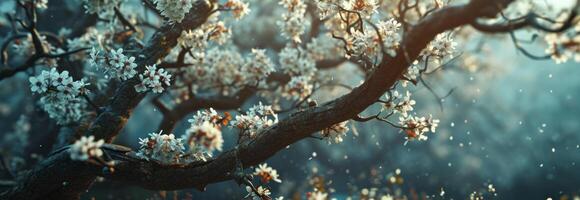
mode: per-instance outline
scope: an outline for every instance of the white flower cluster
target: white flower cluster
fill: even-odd
[[[278,55],[280,64],[283,72],[291,76],[313,76],[316,71],[316,64],[315,60],[310,57],[308,52],[303,49],[304,48],[299,47],[293,48],[295,47],[287,46],[283,49],[282,49]]]
[[[341,44],[346,52],[345,58],[366,56],[380,61],[383,51],[391,56],[395,56],[401,41],[401,33],[400,29],[402,25],[398,21],[393,18],[384,21],[380,20],[376,22],[376,26],[372,26],[368,24],[374,22],[366,22],[367,17],[371,21],[376,18],[370,18],[375,13],[378,6],[378,2],[374,0],[352,0],[343,2],[342,6],[331,1],[318,1],[319,12],[324,13],[333,13],[323,24],[329,29],[334,37],[342,38]],[[352,11],[359,13],[363,19],[359,19],[358,15],[352,13]],[[358,21],[360,21],[360,24],[352,24]],[[337,13],[331,12],[336,9]],[[339,8],[341,7],[348,11]]]
[[[222,93],[227,94],[231,93],[236,90],[230,87],[238,83],[238,77],[241,77],[241,73],[240,69],[244,60],[237,50],[231,49],[220,49],[216,47],[209,50],[205,56],[200,57],[197,65],[187,68],[188,74],[188,78],[195,79],[193,80],[198,88],[208,88],[219,87],[222,89]]]
[[[424,57],[430,57],[434,62],[438,63],[443,59],[452,57],[455,51],[457,44],[453,39],[454,38],[450,35],[452,34],[445,33],[441,33],[436,36],[434,40],[430,42],[430,44],[423,50],[422,55]]]
[[[193,65],[185,69],[187,74],[186,76],[186,82],[192,82],[196,83],[194,90],[203,89],[216,90],[225,95],[233,93],[246,86],[258,86],[262,85],[270,73],[275,70],[273,62],[266,54],[264,50],[255,49],[244,59],[240,53],[234,48],[228,48],[222,49],[215,47],[207,51],[207,56],[204,52],[194,53],[195,58],[187,57]]]
[[[229,10],[231,11],[234,18],[238,20],[240,19],[246,15],[250,12],[249,5],[248,3],[245,3],[240,0],[228,0],[227,2],[223,4],[224,9]]]
[[[243,198],[245,199],[249,197],[250,197],[251,200],[259,200],[272,199],[268,196],[272,195],[269,189],[262,186],[260,186],[257,188],[256,189],[257,191],[255,192],[254,192],[250,186],[246,186],[246,190],[248,193],[247,197]],[[257,192],[257,195],[256,193]]]
[[[278,116],[273,110],[271,106],[267,106],[259,102],[259,104],[252,106],[246,114],[237,115],[234,121],[232,121],[233,126],[237,127],[241,132],[240,134],[249,136],[251,138],[255,138],[256,134],[265,129],[277,123],[278,123]]]
[[[96,48],[92,48],[90,54],[89,63],[93,66],[99,69],[103,69],[106,75],[106,78],[113,78],[125,81],[134,77],[137,73],[136,69],[137,65],[133,56],[129,57],[123,54],[123,49],[111,50],[108,54],[104,55]]]
[[[209,122],[215,124],[224,119],[223,117],[216,112],[213,108],[209,108],[209,109],[197,111],[197,113],[190,119],[188,121],[192,126],[194,125],[198,126],[203,124],[205,122]]]
[[[194,0],[155,0],[156,5],[156,9],[160,10],[162,15],[168,18],[172,21],[174,21],[178,23],[182,21],[185,16],[190,10],[193,6]]]
[[[394,56],[396,55],[396,51],[399,46],[400,40],[401,42],[401,37],[399,31],[401,24],[393,18],[389,19],[391,20],[385,21],[381,21],[377,24],[378,30],[379,28],[379,33],[383,41],[384,46],[385,50],[389,55]]]
[[[212,108],[210,109],[199,111],[188,121],[191,125],[186,131],[182,138],[186,141],[194,158],[198,160],[205,160],[205,155],[211,156],[214,150],[222,151],[224,141],[222,136],[221,127],[227,125],[232,116],[226,112],[223,117]]]
[[[191,152],[198,157],[203,158],[203,154],[205,153],[211,156],[214,150],[221,151],[224,141],[222,137],[222,132],[217,125],[209,121],[205,121],[199,124],[192,123],[190,128],[186,130],[185,134],[183,138],[189,146]]]
[[[183,156],[185,147],[181,138],[177,138],[172,134],[164,134],[160,133],[150,133],[148,137],[143,139],[139,138],[139,143],[141,146],[137,154],[139,156],[148,159],[152,159],[158,161],[163,164],[176,164],[184,162]]]
[[[220,45],[222,45],[227,42],[227,40],[231,38],[231,30],[225,26],[224,22],[222,21],[213,20],[213,22],[207,23],[196,29],[186,31],[184,30],[178,39],[178,43],[182,46],[192,48],[193,51],[198,52],[202,52],[206,49],[208,41],[212,41]]]
[[[401,24],[394,19],[390,19],[386,21],[380,21],[377,23],[378,35],[376,31],[370,31],[370,27],[367,27],[366,31],[362,32],[358,30],[353,30],[351,35],[347,34],[344,37],[346,41],[347,54],[346,57],[366,55],[372,57],[382,54],[380,42],[381,38],[383,43],[384,51],[391,56],[396,56],[396,51],[400,44],[401,38],[399,31]],[[378,56],[379,58],[382,56]]]
[[[146,70],[141,74],[139,75],[140,83],[135,86],[135,90],[138,92],[145,92],[151,89],[155,93],[161,93],[164,91],[164,87],[170,86],[171,74],[170,74],[162,68],[158,70],[155,64],[151,66],[146,66]]]
[[[377,0],[348,0],[350,1],[344,3],[344,8],[348,10],[358,12],[361,16],[363,18],[370,18],[372,14],[377,13],[377,9],[379,6],[379,4]]]
[[[409,66],[403,75],[407,80],[400,80],[402,81],[402,85],[403,87],[407,87],[409,81],[416,82],[421,73],[419,66],[419,62],[416,60]]]
[[[104,143],[104,140],[102,139],[95,141],[95,137],[91,135],[92,136],[83,136],[72,145],[69,150],[70,154],[70,158],[73,160],[84,161],[88,160],[91,158],[100,158],[103,154],[103,150],[102,152],[101,147]]]
[[[301,43],[301,35],[304,34],[307,24],[306,20],[304,20],[304,16],[306,11],[306,4],[301,0],[282,0],[278,3],[282,5],[287,9],[287,13],[282,14],[282,21],[278,21],[277,23],[281,30],[281,35],[291,40],[296,43]]]
[[[244,76],[245,84],[250,85],[257,85],[273,72],[275,71],[273,64],[270,58],[265,54],[265,50],[261,49],[251,49],[251,56],[247,58],[245,64],[241,67],[241,71],[245,73],[241,74]]]
[[[86,13],[97,14],[100,16],[112,16],[114,12],[114,8],[118,6],[124,0],[85,0],[83,1],[86,12]]]
[[[296,77],[292,77],[290,81],[285,85],[283,89],[282,96],[291,99],[297,100],[306,98],[312,94],[313,90],[313,86],[310,82],[310,77],[306,76],[294,76]]]
[[[163,164],[177,164],[200,160],[205,160],[208,156],[210,157],[215,150],[221,151],[223,146],[224,139],[222,138],[221,125],[227,125],[230,119],[230,115],[226,112],[225,116],[220,116],[215,110],[211,109],[196,112],[192,119],[188,120],[191,124],[190,128],[186,130],[184,135],[177,139],[173,134],[150,133],[148,138],[140,139],[141,146],[138,155],[144,158],[156,160]],[[188,149],[186,151],[185,145],[187,145]]]
[[[334,13],[337,9],[337,5],[340,5],[341,0],[316,0],[316,4],[318,8],[319,12],[319,15],[320,19],[326,18],[328,16]]]
[[[580,22],[575,27],[568,30],[562,33],[552,33],[548,34],[544,37],[548,47],[545,51],[550,54],[552,59],[557,63],[563,63],[567,61],[572,57],[576,62],[580,62]]]
[[[379,47],[375,41],[373,35],[369,32],[362,32],[358,30],[354,30],[353,35],[346,35],[345,38],[347,42],[346,46],[348,50],[346,57],[348,58],[352,56],[357,56],[368,55],[372,56],[379,52]]]
[[[326,139],[327,139],[329,144],[333,142],[336,143],[341,143],[343,140],[343,136],[346,136],[346,133],[350,130],[347,126],[348,121],[344,121],[333,125],[324,129],[321,131],[321,135]]]
[[[79,96],[85,94],[89,91],[84,87],[87,85],[83,80],[75,81],[69,75],[69,71],[64,71],[60,73],[54,67],[50,71],[44,71],[39,75],[35,77],[30,77],[29,79],[31,91],[42,96],[39,101],[39,104],[42,105],[44,110],[48,113],[50,117],[56,120],[58,124],[66,124],[78,121],[82,116],[81,110],[86,106],[84,101]]]
[[[183,31],[178,39],[178,43],[183,46],[188,47],[195,49],[205,49],[206,47],[207,42],[207,37],[205,31],[202,29],[195,29],[193,30]]]
[[[416,139],[420,141],[423,141],[428,139],[425,133],[429,132],[435,133],[437,127],[439,123],[439,119],[433,119],[431,115],[428,118],[412,116],[408,115],[409,116],[401,116],[399,119],[399,124],[403,127],[405,132],[407,136],[405,138],[406,140],[405,145],[409,141]]]
[[[394,91],[391,96],[387,95],[389,94],[385,95],[387,99],[389,99],[388,103],[387,103],[383,105],[385,109],[393,110],[394,113],[400,113],[403,117],[407,117],[409,112],[414,110],[413,106],[416,104],[416,100],[411,99],[411,93],[408,91],[406,91],[404,96],[397,91]]]
[[[399,122],[400,126],[392,125],[400,129],[406,133],[406,140],[405,144],[410,141],[416,139],[420,141],[428,140],[428,138],[425,133],[429,132],[435,133],[437,127],[439,123],[439,119],[434,119],[430,114],[428,118],[422,117],[413,116],[412,112],[417,101],[411,99],[411,92],[407,90],[403,95],[396,90],[392,92],[385,95],[387,100],[383,105],[383,109],[387,110],[391,113],[387,115],[390,116],[393,114],[399,114]]]
[[[271,167],[269,167],[265,162],[264,164],[260,164],[255,170],[254,175],[259,176],[262,183],[269,183],[271,180],[276,182],[281,183],[281,181],[278,174],[276,170]]]
[[[369,19],[372,15],[376,13],[380,3],[376,0],[348,0],[344,1],[336,0],[316,0],[316,4],[319,10],[320,19],[325,18],[339,12],[339,7],[352,12],[357,12],[364,19]],[[345,14],[346,17],[354,17],[357,15],[349,14]]]
[[[205,24],[201,27],[207,32],[209,40],[214,42],[220,45],[222,45],[228,41],[231,37],[231,33],[232,34],[230,29],[226,27],[223,21],[218,21],[214,23]]]

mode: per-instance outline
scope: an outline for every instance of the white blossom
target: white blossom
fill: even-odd
[[[278,3],[282,5],[287,9],[287,12],[282,14],[282,21],[278,21],[277,23],[281,30],[281,34],[286,38],[291,40],[296,43],[301,43],[301,35],[304,34],[307,25],[308,25],[304,19],[304,17],[306,10],[306,4],[301,0],[283,0]]]
[[[559,64],[567,61],[572,58],[577,62],[580,62],[580,34],[578,34],[580,31],[580,25],[578,25],[574,28],[572,28],[562,33],[551,33],[547,34],[544,38],[548,46],[545,52],[549,54],[554,61]]]
[[[265,54],[265,50],[259,49],[252,49],[251,56],[247,58],[246,63],[242,66],[241,70],[243,73],[246,84],[250,85],[254,85],[265,79],[271,73],[275,71],[273,64],[270,58]]]
[[[89,91],[85,88],[87,84],[83,80],[75,81],[69,75],[68,71],[58,72],[55,67],[48,71],[42,71],[40,75],[29,78],[30,86],[33,93],[40,95],[39,104],[49,115],[49,117],[57,121],[58,124],[67,124],[79,121],[82,116],[83,116],[81,111],[86,106],[86,102],[79,96],[85,94]]]
[[[213,124],[208,121],[204,121],[201,125],[194,124],[188,129],[187,129],[183,138],[189,146],[191,150],[195,153],[200,150],[207,153],[211,155],[214,150],[222,151],[223,142],[222,133],[220,129]]]
[[[319,12],[319,15],[320,19],[326,18],[328,16],[332,14],[337,11],[337,5],[340,5],[341,0],[316,0],[316,4]]]
[[[231,38],[231,34],[232,34],[230,29],[226,27],[223,21],[219,21],[217,22],[206,25],[205,29],[207,30],[209,40],[210,40],[220,45],[223,45],[227,40]]]
[[[345,9],[357,12],[364,18],[370,18],[371,14],[377,13],[378,4],[377,0],[350,0],[347,2],[345,2]]]
[[[254,173],[253,174],[260,177],[260,179],[263,183],[267,183],[271,180],[276,182],[281,183],[281,181],[278,174],[276,170],[271,167],[270,167],[265,163],[263,164],[261,164],[256,168]]]
[[[195,49],[205,49],[205,48],[207,44],[207,36],[203,29],[195,29],[193,30],[183,31],[178,39],[178,43],[183,46],[188,47]]]
[[[143,139],[139,138],[140,142],[138,143],[141,145],[139,151],[137,155],[147,159],[152,159],[157,161],[163,164],[177,164],[183,162],[182,157],[185,148],[181,138],[177,138],[172,134],[164,134],[160,133],[149,133],[149,137]]]
[[[425,133],[430,132],[435,133],[437,127],[439,123],[439,119],[433,119],[431,115],[428,118],[412,116],[408,115],[409,116],[401,116],[399,119],[399,124],[403,127],[406,134],[406,140],[405,145],[409,141],[416,139],[420,141],[423,141],[428,139]]]
[[[310,82],[310,77],[306,76],[294,76],[296,77],[292,77],[290,81],[284,86],[284,90],[283,91],[282,96],[291,99],[303,99],[310,96],[312,94],[313,86]]]
[[[376,54],[380,50],[379,47],[375,41],[376,37],[368,32],[362,32],[358,30],[354,30],[351,35],[346,35],[345,39],[347,43],[346,46],[348,50],[346,57],[367,55],[371,56]]]
[[[279,62],[281,66],[283,72],[292,76],[313,76],[316,71],[317,71],[316,66],[316,62],[309,56],[307,51],[306,51],[300,47],[294,48],[290,46],[286,46],[285,48],[281,50],[278,56],[279,58]]]
[[[205,122],[209,122],[213,124],[215,124],[220,120],[223,118],[212,108],[211,108],[204,110],[200,110],[190,119],[187,121],[193,126],[199,126],[203,124]]]
[[[135,57],[129,57],[124,55],[122,47],[116,50],[111,50],[107,55],[103,55],[97,48],[92,48],[88,59],[90,64],[98,69],[102,69],[104,71],[108,78],[113,78],[125,81],[134,77],[137,73],[136,69],[137,65],[135,62]]]
[[[277,114],[273,111],[271,106],[266,106],[259,102],[259,104],[254,106],[250,108],[246,114],[238,115],[236,116],[234,121],[232,121],[232,125],[241,130],[241,134],[248,134],[251,138],[255,137],[258,132],[275,124],[278,123],[278,118]]]
[[[114,10],[115,7],[119,6],[119,4],[124,0],[83,0],[84,6],[86,13],[97,14],[101,16],[109,16],[113,14]]]
[[[341,143],[343,140],[343,138],[349,130],[347,126],[348,121],[344,121],[333,125],[324,129],[321,131],[321,135],[330,143],[334,142],[335,143]]]
[[[408,79],[410,81],[405,80],[402,80],[402,86],[407,88],[408,82],[411,81],[415,82],[419,76],[421,71],[420,72],[419,63],[418,61],[414,61],[407,69],[403,76]]]
[[[227,2],[223,4],[224,8],[231,11],[235,19],[239,20],[250,12],[249,5],[248,3],[245,3],[240,0],[228,0]]]
[[[246,186],[246,191],[248,192],[248,196],[251,197],[252,200],[264,200],[264,198],[265,196],[267,200],[271,194],[270,190],[264,187],[260,186],[256,188],[257,191],[255,192],[254,192],[250,186]],[[256,193],[257,192],[257,195]]]
[[[445,58],[453,56],[453,54],[456,48],[457,44],[453,39],[450,34],[442,33],[436,36],[434,40],[430,43],[422,53],[423,56],[427,56],[434,57],[435,61],[439,61],[439,59],[445,59]]]
[[[390,95],[392,96],[386,95],[386,99],[390,99],[390,101],[383,106],[387,109],[392,109],[394,113],[400,113],[403,117],[407,117],[409,112],[414,110],[413,106],[416,104],[416,100],[411,99],[411,93],[407,90],[404,94],[404,96],[396,91],[395,91]]]
[[[156,6],[156,8],[160,11],[162,15],[168,18],[172,21],[178,22],[178,23],[182,21],[185,16],[190,10],[193,6],[194,0],[155,0]]]
[[[389,55],[394,56],[396,55],[396,50],[398,47],[401,40],[401,35],[400,37],[399,31],[401,24],[393,18],[392,18],[387,21],[380,21],[377,25],[380,34],[383,41],[384,46],[385,50]]]
[[[151,89],[155,93],[162,93],[166,87],[170,86],[171,76],[169,73],[162,68],[158,70],[155,64],[151,66],[146,66],[146,70],[141,74],[139,75],[140,83],[135,86],[135,90],[138,92],[145,92]]]
[[[95,137],[91,135],[92,136],[83,136],[72,145],[71,144],[70,151],[69,149],[71,159],[74,160],[85,161],[91,158],[98,158],[102,156],[103,152],[100,147],[104,144],[104,140],[102,139],[95,141]]]

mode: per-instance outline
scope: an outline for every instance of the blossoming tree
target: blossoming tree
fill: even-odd
[[[470,0],[449,2],[444,0],[208,0],[142,0],[135,6],[131,0],[84,0],[81,4],[52,0],[13,0],[15,12],[6,14],[8,27],[2,45],[0,80],[23,74],[37,104],[61,128],[50,153],[29,169],[21,171],[7,183],[10,187],[1,194],[2,199],[78,199],[98,177],[155,190],[202,189],[208,184],[232,180],[247,188],[249,199],[270,199],[277,196],[269,191],[268,185],[284,181],[277,171],[263,162],[289,145],[307,138],[319,138],[331,143],[341,143],[349,132],[349,123],[375,120],[400,130],[402,143],[428,141],[429,135],[435,133],[439,122],[434,115],[415,112],[412,92],[415,87],[431,88],[422,77],[435,73],[468,51],[462,49],[463,44],[470,43],[474,31],[489,34],[501,33],[508,35],[518,51],[532,59],[552,59],[556,62],[580,61],[580,21],[577,15],[580,3],[572,1],[561,8],[550,7],[530,0]],[[163,115],[157,130],[142,130],[139,150],[113,144],[135,109],[145,101],[153,104]],[[53,4],[70,4],[81,7],[84,14],[80,24],[72,29],[64,27],[59,32],[44,32],[39,29],[38,18]],[[353,86],[334,79],[331,70],[346,65],[355,66],[363,75],[363,81]],[[544,40],[533,41],[548,46],[542,55],[527,50],[516,32],[522,29],[531,29]],[[329,88],[340,88],[349,92],[338,98],[319,102],[312,95]],[[223,132],[232,130],[237,136],[233,146],[225,146]],[[327,199],[331,196],[323,191],[314,190],[306,195],[310,199]],[[176,125],[188,118],[188,129],[182,133],[173,132]],[[268,9],[276,9],[277,15],[263,18]],[[368,107],[379,105],[380,109],[369,116]],[[242,106],[253,102],[260,102],[248,108]],[[434,93],[438,100],[445,98]],[[251,34],[260,34],[250,40]]]

